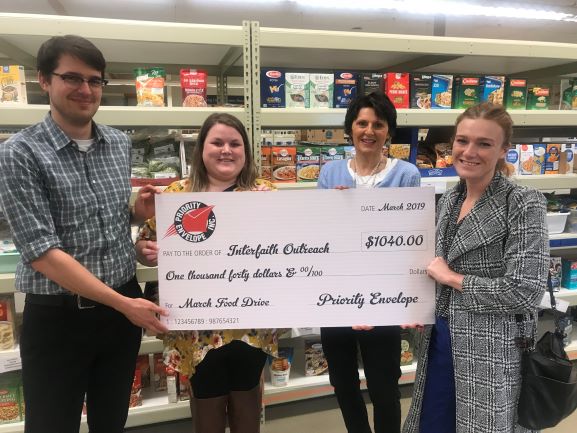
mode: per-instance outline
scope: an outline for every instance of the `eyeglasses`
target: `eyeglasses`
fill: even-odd
[[[73,88],[80,88],[85,81],[90,88],[96,89],[104,87],[108,84],[108,80],[97,77],[92,77],[87,79],[81,76],[67,73],[62,74],[54,72],[50,73],[59,77],[63,80],[65,84]]]

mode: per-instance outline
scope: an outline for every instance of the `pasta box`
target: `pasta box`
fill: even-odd
[[[19,65],[8,65],[0,67],[0,104],[26,104],[27,102],[26,84],[24,67]]]
[[[453,107],[457,109],[465,109],[478,104],[479,103],[481,94],[480,81],[480,77],[460,76],[456,76],[454,83],[454,102]]]
[[[320,160],[321,148],[314,146],[296,146],[296,164],[297,182],[317,182],[320,170]]]
[[[409,73],[396,73],[392,72],[386,74],[385,89],[387,95],[395,107],[396,108],[409,108],[410,104],[410,100],[409,91],[410,87],[409,80]]]
[[[573,173],[574,165],[574,143],[561,143],[561,154],[559,168],[559,174]]]
[[[374,92],[384,92],[384,78],[382,73],[375,73],[367,72],[359,75],[360,94],[367,95]]]
[[[427,109],[431,109],[432,76],[429,74],[410,74],[410,108]]]
[[[546,87],[537,86],[533,86],[528,90],[527,103],[527,110],[548,110],[550,102],[550,89]]]
[[[346,155],[344,146],[321,146],[321,166],[328,162],[345,159],[345,155]]]
[[[277,146],[273,146],[271,150],[272,181],[280,183],[292,183],[296,182],[296,148],[293,146],[285,146],[281,147]]]
[[[261,85],[261,106],[264,108],[285,108],[285,77],[284,72],[276,69],[261,69],[261,75],[260,79]]]
[[[508,110],[516,110],[518,109],[523,110],[526,108],[527,98],[527,79],[511,78],[507,78],[505,85],[505,105]]]
[[[358,74],[356,73],[344,71],[339,71],[334,74],[335,79],[334,86],[334,108],[347,108],[350,102],[357,96]]]
[[[485,76],[482,80],[482,96],[481,100],[484,102],[486,101],[495,104],[499,105],[503,105],[504,94],[505,90],[505,76]]]
[[[559,167],[561,148],[561,144],[553,143],[549,143],[546,145],[546,149],[544,165],[544,174],[559,174]]]
[[[453,79],[453,75],[436,75],[436,74],[432,76],[432,91],[431,108],[436,109],[450,109],[452,106],[452,99]]]
[[[285,95],[286,107],[303,108],[310,108],[310,74],[302,72],[285,72]]]
[[[315,108],[333,108],[334,74],[330,73],[310,73],[310,107]]]

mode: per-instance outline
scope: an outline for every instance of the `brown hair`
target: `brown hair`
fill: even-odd
[[[493,121],[501,127],[504,137],[502,145],[504,149],[509,149],[513,133],[513,122],[510,115],[503,106],[488,102],[484,102],[471,107],[458,116],[455,125],[455,131],[452,140],[454,142],[457,127],[462,120],[467,119],[483,119]],[[512,173],[511,169],[506,164],[504,159],[500,159],[497,164],[496,171],[499,171],[509,177]]]
[[[191,168],[188,185],[186,185],[186,190],[196,192],[205,190],[209,182],[205,165],[202,157],[206,138],[211,128],[217,124],[222,124],[234,128],[241,136],[244,144],[245,162],[242,170],[236,180],[236,184],[239,189],[248,190],[254,186],[257,176],[257,169],[252,156],[251,145],[245,128],[241,121],[235,117],[227,113],[213,113],[206,119],[201,128],[198,137],[198,144],[193,148]]]

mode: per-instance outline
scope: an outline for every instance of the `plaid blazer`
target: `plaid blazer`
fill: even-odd
[[[515,345],[515,338],[521,335],[534,337],[536,332],[536,310],[546,288],[549,255],[548,236],[546,225],[546,201],[541,193],[533,189],[516,185],[500,174],[496,174],[488,188],[461,223],[449,251],[444,250],[445,238],[450,215],[464,184],[460,184],[445,193],[439,202],[437,212],[437,228],[436,255],[446,258],[451,269],[465,276],[462,292],[437,284],[437,300],[448,299],[448,319],[450,328],[456,391],[456,417],[457,433],[500,433],[529,432],[516,423],[516,410],[521,378],[521,350]],[[402,433],[418,433],[422,400],[427,370],[428,348],[431,328],[427,327],[422,337],[421,348],[411,407]]]

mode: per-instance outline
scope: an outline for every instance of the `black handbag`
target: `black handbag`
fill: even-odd
[[[577,369],[569,359],[564,349],[563,343],[564,333],[560,326],[559,319],[556,315],[555,332],[546,332],[536,344],[534,349],[528,349],[523,353],[522,362],[522,383],[518,405],[518,424],[529,429],[538,430],[553,427],[577,409]],[[556,305],[550,282],[548,285],[553,313],[556,314]]]

